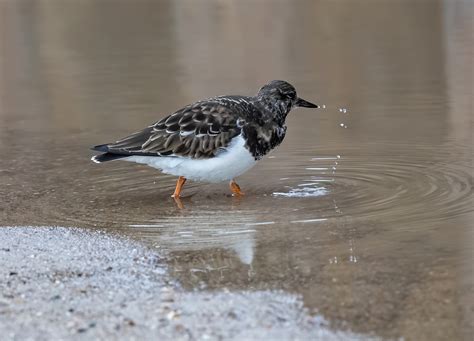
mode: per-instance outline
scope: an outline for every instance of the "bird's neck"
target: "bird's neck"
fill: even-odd
[[[286,117],[290,111],[291,107],[289,109],[285,102],[281,101],[275,101],[270,98],[257,98],[257,102],[258,104],[268,116],[267,119],[270,119],[276,122],[281,126],[283,126],[285,122]]]

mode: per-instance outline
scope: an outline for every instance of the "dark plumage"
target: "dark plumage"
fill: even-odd
[[[134,155],[151,156],[179,156],[200,159],[215,157],[221,148],[225,148],[233,138],[243,133],[243,137],[247,140],[246,146],[255,158],[259,159],[282,142],[286,133],[285,119],[287,115],[294,106],[312,107],[317,109],[317,106],[298,98],[294,86],[284,81],[273,81],[262,87],[256,97],[240,96],[221,96],[197,102],[181,109],[146,128],[113,143],[94,146],[93,150],[126,156]]]

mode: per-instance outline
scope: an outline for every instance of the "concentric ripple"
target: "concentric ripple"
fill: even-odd
[[[414,223],[420,220],[434,220],[445,219],[473,211],[472,199],[473,189],[472,168],[470,164],[470,151],[468,147],[453,149],[452,145],[449,150],[441,148],[435,150],[430,146],[418,146],[415,151],[407,145],[398,145],[382,148],[386,152],[382,154],[373,151],[371,144],[362,149],[352,149],[346,152],[347,156],[333,155],[315,156],[307,159],[306,164],[299,166],[299,178],[301,183],[287,190],[287,197],[306,197],[308,193],[298,191],[299,187],[306,188],[305,183],[312,186],[312,190],[321,189],[321,194],[333,200],[339,214],[354,217],[379,217],[387,221],[404,221],[409,220]],[[457,150],[456,155],[451,152]]]
[[[414,146],[402,144],[380,145],[367,144],[345,149],[330,149],[315,151],[310,148],[300,148],[263,161],[259,166],[239,179],[246,195],[239,199],[230,196],[227,184],[208,185],[190,182],[186,184],[182,206],[176,204],[169,196],[174,187],[175,177],[160,174],[150,168],[118,162],[98,169],[86,179],[79,173],[68,172],[67,176],[77,178],[69,190],[59,185],[51,202],[54,208],[43,213],[44,223],[52,223],[124,229],[139,237],[157,241],[174,249],[219,246],[242,252],[244,260],[250,258],[255,230],[271,229],[275,226],[318,225],[341,219],[367,219],[400,224],[401,228],[409,228],[418,224],[452,218],[472,211],[472,168],[470,164],[470,149],[466,146]]]

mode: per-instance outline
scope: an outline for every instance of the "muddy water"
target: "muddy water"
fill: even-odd
[[[408,339],[467,339],[473,330],[473,288],[472,113],[473,6],[471,1],[298,1],[289,6],[287,2],[203,2],[198,6],[189,1],[129,2],[4,1],[0,5],[0,155],[0,225],[19,224],[97,227],[132,236],[168,254],[172,274],[186,289],[280,289],[301,294],[307,307],[328,319],[334,327],[386,337],[404,337]],[[325,110],[294,110],[288,120],[288,134],[282,146],[238,180],[246,194],[242,199],[231,197],[226,184],[212,185],[187,182],[181,209],[169,197],[176,179],[143,166],[117,162],[100,165],[91,164],[89,146],[114,140],[136,130],[199,98],[222,94],[252,94],[270,79],[285,79],[293,83],[302,97],[326,106]]]

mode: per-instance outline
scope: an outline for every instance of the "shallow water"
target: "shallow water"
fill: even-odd
[[[285,2],[224,2],[205,1],[196,7],[191,1],[130,3],[38,1],[0,3],[0,155],[0,225],[51,224],[102,228],[132,236],[168,254],[172,275],[188,289],[282,289],[302,295],[306,306],[329,320],[336,327],[382,336],[412,339],[467,339],[473,329],[473,287],[472,114],[473,6],[471,1],[299,1],[290,6]],[[288,79],[302,97],[327,107],[319,110],[295,110],[288,118],[288,133],[283,145],[238,180],[246,195],[242,198],[231,197],[226,183],[215,185],[186,183],[181,210],[170,197],[176,179],[140,165],[116,162],[100,165],[91,164],[89,146],[120,138],[197,99],[222,94],[254,94],[268,79]]]

